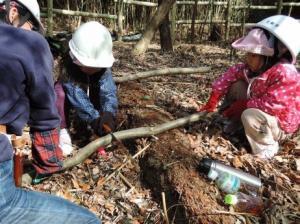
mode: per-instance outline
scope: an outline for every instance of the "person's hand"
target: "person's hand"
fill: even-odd
[[[115,127],[115,120],[113,114],[110,112],[103,112],[103,113],[100,120],[100,127],[103,129],[101,130],[103,134],[107,134],[114,131]]]
[[[213,92],[210,97],[208,101],[205,105],[201,106],[197,109],[197,112],[203,112],[201,111],[210,112],[216,111],[215,110],[217,107],[219,100],[221,96],[220,95]]]
[[[103,113],[99,118],[95,119],[92,123],[92,127],[97,135],[102,136],[109,133],[114,131],[115,127],[115,120],[113,114],[110,112],[103,112]]]
[[[232,105],[223,112],[223,116],[229,118],[240,119],[242,113],[246,108],[247,110],[247,102],[249,102],[245,99],[241,100],[239,100],[235,101]]]

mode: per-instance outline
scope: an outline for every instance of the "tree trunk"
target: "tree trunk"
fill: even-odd
[[[144,30],[143,36],[140,40],[135,46],[132,52],[133,56],[138,56],[144,54],[147,49],[149,44],[155,33],[155,32],[164,19],[168,13],[171,7],[174,3],[177,0],[164,0],[160,6],[157,9],[154,15],[146,27],[145,32]]]
[[[47,35],[51,37],[53,36],[53,0],[48,0],[47,3]]]
[[[117,40],[120,41],[122,40],[123,32],[123,8],[124,10],[123,0],[119,0],[117,3],[118,11],[118,20],[117,18],[118,24],[118,29]]]
[[[282,13],[283,1],[284,0],[278,0],[277,3],[277,14],[280,15]]]
[[[197,8],[198,0],[195,0],[195,2],[193,10],[192,18],[191,31],[191,41],[192,45],[194,43],[195,33],[195,22],[197,14]]]
[[[173,47],[171,35],[170,28],[170,24],[169,17],[168,13],[167,13],[164,19],[159,27],[160,34],[160,38],[161,50],[164,52],[169,51],[173,51]],[[162,4],[162,0],[158,0],[158,4],[160,5]]]

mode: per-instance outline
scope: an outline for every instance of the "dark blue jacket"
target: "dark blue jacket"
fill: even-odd
[[[49,130],[59,127],[59,116],[55,104],[55,96],[52,72],[53,66],[53,59],[48,45],[45,39],[41,35],[36,32],[28,31],[20,28],[16,28],[6,24],[0,23],[0,114],[0,124],[7,124],[8,133],[12,134],[21,135],[23,127],[28,123],[32,130],[42,131]],[[0,162],[11,158],[13,152],[9,149],[0,153]]]

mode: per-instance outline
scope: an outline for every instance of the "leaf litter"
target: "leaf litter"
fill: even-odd
[[[287,141],[279,154],[267,162],[254,157],[249,152],[249,146],[242,144],[237,140],[228,138],[222,134],[222,124],[216,121],[207,119],[178,129],[165,135],[160,135],[150,139],[138,139],[107,147],[108,157],[101,157],[94,155],[83,163],[60,174],[56,174],[41,184],[29,188],[60,196],[88,208],[101,218],[103,224],[122,223],[163,223],[164,213],[162,207],[161,198],[157,196],[158,191],[165,191],[172,195],[176,194],[175,201],[169,200],[169,218],[177,223],[300,223],[300,161],[299,156],[300,149],[295,139]],[[175,48],[174,53],[161,54],[157,45],[151,45],[143,60],[133,60],[130,55],[133,44],[116,42],[114,50],[117,60],[113,68],[114,75],[119,76],[168,67],[186,67],[211,66],[211,71],[206,74],[198,74],[157,77],[123,83],[118,86],[120,105],[118,120],[122,124],[121,129],[150,125],[167,120],[179,118],[194,113],[197,106],[205,103],[208,98],[212,81],[235,62],[229,61],[229,50],[221,46],[213,45],[209,43],[196,45],[180,45]],[[222,201],[223,193],[218,190],[214,184],[198,173],[192,165],[194,160],[189,160],[190,157],[197,158],[208,157],[222,161],[227,164],[250,173],[260,178],[263,183],[261,193],[266,204],[266,209],[262,217],[257,217],[235,214],[232,208],[226,207]],[[162,161],[167,174],[166,189],[149,187],[145,182],[143,167],[138,159],[133,159],[119,172],[106,182],[104,178],[113,173],[136,150],[143,147],[147,142],[152,142],[151,149],[142,156],[140,160],[154,155],[160,150],[163,156],[156,156]],[[184,221],[174,215],[174,211],[183,212]],[[145,112],[145,108],[155,114],[160,118],[155,120],[155,116]],[[183,154],[175,148],[183,142],[182,150]],[[159,176],[154,170],[147,170],[154,175]],[[177,177],[183,171],[185,176]],[[223,216],[230,216],[230,219],[224,219]],[[73,140],[75,144],[82,139]],[[160,149],[162,144],[166,149]]]

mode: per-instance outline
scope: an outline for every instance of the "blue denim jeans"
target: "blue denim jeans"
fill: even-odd
[[[76,205],[64,199],[44,193],[30,191],[15,187],[13,176],[13,162],[11,160],[0,163],[0,224],[101,224],[101,221],[92,213],[85,208]]]

